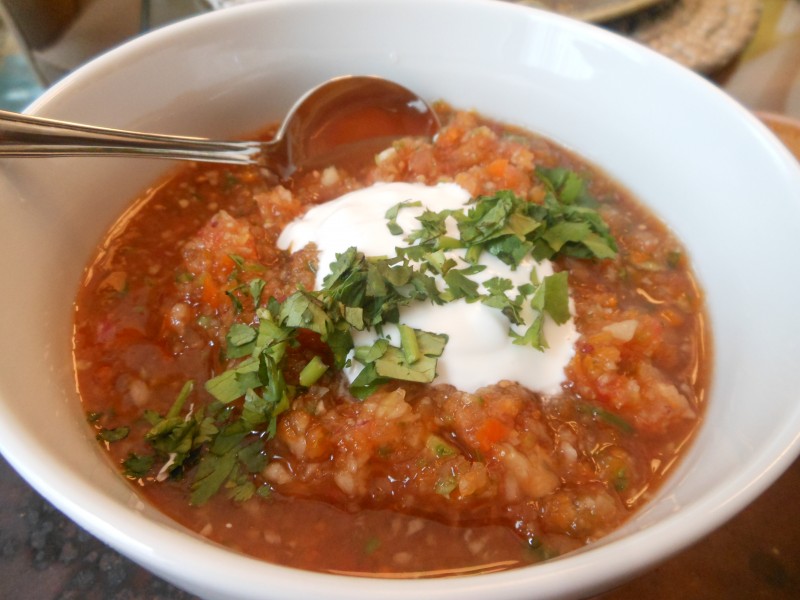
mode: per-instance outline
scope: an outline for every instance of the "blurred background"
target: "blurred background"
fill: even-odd
[[[557,12],[576,19],[592,22],[633,39],[712,79],[749,107],[800,117],[800,84],[797,77],[800,66],[800,0],[505,0]],[[47,87],[88,60],[133,37],[173,22],[206,12],[262,0],[0,0],[0,108],[21,111]]]
[[[0,5],[0,105],[10,110],[21,110],[39,95],[45,88],[90,59],[134,36],[178,20],[223,6],[219,0],[1,0]]]

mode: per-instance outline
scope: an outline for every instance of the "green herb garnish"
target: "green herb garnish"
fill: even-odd
[[[124,472],[127,477],[137,479],[145,476],[152,467],[154,463],[154,457],[150,455],[145,455],[141,456],[131,452],[123,463]]]
[[[440,437],[432,434],[426,439],[426,448],[437,458],[446,458],[458,455],[457,449]]]
[[[614,413],[594,405],[586,404],[580,404],[578,407],[578,412],[589,415],[615,427],[625,434],[631,434],[635,432],[634,426],[622,417]]]
[[[315,383],[325,372],[328,368],[319,356],[314,356],[311,361],[308,362],[299,374],[299,382],[303,387],[309,387]]]
[[[403,341],[403,329],[401,329],[401,347],[392,346],[387,339],[378,339],[372,346],[355,348],[354,358],[365,366],[352,383],[350,390],[355,397],[362,399],[368,396],[381,385],[393,379],[423,383],[429,383],[435,379],[437,360],[441,355],[447,342],[447,335],[435,334],[402,326],[405,330],[406,344],[416,346],[410,354],[416,360],[410,361],[408,351],[402,347]],[[410,341],[412,335],[414,342]]]
[[[129,433],[130,429],[128,426],[121,426],[114,429],[101,429],[96,436],[98,440],[111,443],[119,441],[127,437]]]
[[[202,505],[222,489],[236,502],[270,494],[271,488],[260,475],[267,463],[263,442],[275,435],[278,415],[287,410],[298,389],[313,386],[331,366],[340,370],[352,360],[364,365],[349,389],[356,398],[364,398],[391,380],[428,383],[435,379],[438,359],[444,351],[448,336],[414,329],[400,322],[401,308],[415,302],[445,303],[459,299],[486,304],[506,315],[514,343],[547,348],[543,327],[545,314],[561,325],[570,318],[567,273],[561,272],[538,280],[533,270],[530,282],[517,287],[508,279],[496,277],[479,284],[474,276],[485,268],[479,260],[486,251],[516,270],[529,256],[537,261],[558,256],[604,259],[616,256],[616,246],[578,174],[560,169],[539,169],[536,173],[548,191],[543,204],[532,204],[507,191],[475,199],[466,210],[425,211],[418,217],[419,229],[405,233],[396,221],[401,209],[421,204],[408,199],[386,211],[388,230],[406,240],[391,257],[367,257],[354,246],[336,256],[320,291],[298,290],[281,302],[271,299],[263,305],[264,279],[243,277],[246,272],[265,270],[260,265],[250,265],[239,255],[229,255],[235,266],[229,279],[237,285],[226,292],[240,321],[248,314],[250,322],[235,322],[227,331],[223,355],[229,367],[205,382],[204,389],[215,401],[198,409],[188,401],[198,393],[188,381],[165,416],[147,410],[143,416],[151,426],[145,436],[152,454],[130,454],[123,464],[127,476],[138,478],[152,474],[158,462],[157,480],[183,477],[192,468],[191,504]],[[303,329],[314,332],[328,347],[332,361],[316,354],[304,365],[295,383],[285,381],[286,355]],[[426,444],[437,460],[456,455],[459,450],[435,435]],[[352,331],[374,330],[380,337],[368,347],[354,347]],[[455,474],[438,479],[434,491],[447,497],[457,486]],[[127,426],[101,431],[97,437],[108,442],[126,437]],[[624,422],[591,407],[590,415],[608,420],[624,430]],[[383,333],[389,326],[399,329],[399,345],[394,346]],[[447,236],[446,219],[454,218],[460,237]],[[447,255],[450,249],[464,249],[466,264]],[[530,308],[534,316],[525,323]]]

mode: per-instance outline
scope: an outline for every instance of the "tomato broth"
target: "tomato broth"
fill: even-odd
[[[441,103],[436,106],[444,125],[434,141],[407,137],[378,155],[298,173],[283,183],[258,167],[188,164],[140,197],[106,236],[86,272],[76,301],[74,350],[79,392],[90,424],[110,456],[140,494],[160,510],[193,531],[230,548],[278,564],[319,571],[383,577],[439,576],[502,570],[531,564],[575,550],[614,530],[648,500],[687,445],[701,421],[711,362],[703,299],[683,248],[665,225],[600,170],[544,138]],[[324,328],[288,326],[287,301],[315,288],[316,252],[312,246],[293,253],[276,247],[281,231],[308,209],[378,182],[456,183],[476,199],[505,192],[540,207],[557,199],[592,210],[607,227],[614,252],[599,257],[557,252],[551,257],[556,273],[567,272],[571,311],[578,334],[559,392],[545,395],[486,371],[483,387],[469,392],[448,384],[379,378],[357,395],[337,365],[337,346]],[[219,386],[233,382],[247,388],[241,397],[220,399]],[[269,321],[271,344],[257,349]],[[323,366],[309,376],[309,363]]]

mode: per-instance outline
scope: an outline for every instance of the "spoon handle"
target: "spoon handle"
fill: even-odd
[[[120,155],[202,161],[236,164],[258,164],[263,145],[259,142],[239,142],[215,141],[201,138],[142,133],[90,126],[26,115],[0,110],[0,157],[41,157],[64,156],[107,156]]]

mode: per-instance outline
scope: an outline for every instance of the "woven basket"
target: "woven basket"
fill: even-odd
[[[605,23],[606,27],[640,42],[698,72],[711,73],[730,63],[743,49],[755,34],[761,14],[761,0],[668,0],[651,8],[626,17]]]

